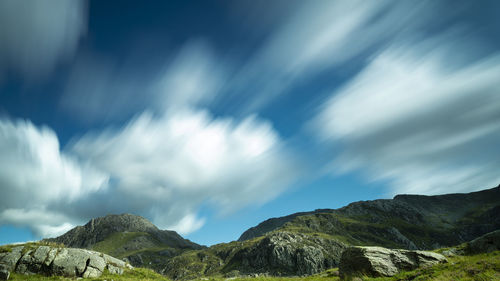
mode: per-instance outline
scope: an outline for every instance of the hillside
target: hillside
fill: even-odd
[[[392,248],[415,249],[433,249],[461,244],[484,234],[500,228],[500,186],[491,189],[463,194],[452,194],[433,196],[407,195],[397,195],[392,199],[355,202],[336,210],[324,209],[311,212],[293,214],[285,217],[270,219],[244,232],[239,241],[219,244],[206,249],[187,252],[168,260],[162,272],[172,278],[177,279],[182,278],[187,279],[210,275],[235,276],[241,274],[266,273],[281,276],[315,274],[338,265],[340,254],[344,248],[350,245],[374,245]]]
[[[92,219],[85,225],[76,227],[64,234],[56,238],[44,239],[49,242],[61,243],[69,247],[78,248],[84,248],[102,252],[121,259],[126,258],[133,266],[146,266],[157,270],[166,259],[178,255],[187,250],[198,249],[202,249],[203,247],[182,237],[174,231],[165,230],[161,230],[145,218],[139,216],[128,214],[122,214],[120,215],[110,215],[103,217]]]

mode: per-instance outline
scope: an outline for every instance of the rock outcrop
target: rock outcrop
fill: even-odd
[[[269,234],[262,238],[249,241],[218,244],[204,250],[184,254],[169,260],[162,273],[174,279],[192,279],[215,274],[223,274],[227,277],[242,276],[252,276],[256,274],[279,276],[300,276],[313,274],[321,272],[329,268],[337,266],[343,249],[347,247],[343,242],[327,237],[315,236],[289,232],[278,232]]]
[[[29,244],[11,248],[9,252],[0,253],[0,264],[4,267],[6,271],[29,275],[34,274],[39,274],[49,276],[55,275],[60,276],[72,277],[95,278],[100,276],[106,270],[113,274],[122,274],[125,268],[132,268],[131,266],[122,261],[102,253],[81,249],[52,247],[48,246],[34,246]]]
[[[320,237],[310,237],[299,233],[281,232],[277,232],[265,237],[253,247],[237,253],[228,264],[235,263],[239,264],[238,271],[245,273],[269,273],[273,275],[298,275],[298,276],[315,274],[323,271],[329,268],[336,266],[342,252],[346,245],[338,241],[327,239]]]
[[[486,253],[500,250],[500,230],[497,230],[486,234],[467,243],[465,247],[465,253],[470,254],[475,254]]]
[[[425,251],[414,251],[389,249],[381,247],[350,247],[343,252],[340,261],[339,272],[342,279],[358,276],[383,277],[392,276],[402,271],[406,271],[413,270],[420,267],[425,267],[440,263],[443,263],[447,261],[443,255],[437,253]]]

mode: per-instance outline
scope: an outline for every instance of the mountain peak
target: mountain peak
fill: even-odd
[[[126,213],[122,214],[112,214],[101,217],[91,219],[85,226],[82,226],[92,233],[98,228],[107,228],[113,232],[126,232],[124,231],[133,232],[153,232],[159,230],[155,225],[145,218],[140,216]]]
[[[66,246],[78,248],[91,248],[96,244],[105,240],[112,235],[118,233],[143,233],[154,238],[154,240],[161,244],[176,248],[199,248],[200,246],[190,241],[183,238],[174,231],[158,229],[152,222],[143,217],[136,215],[126,213],[122,214],[111,214],[101,217],[90,219],[85,225],[76,227],[64,234],[56,238],[47,239],[47,240],[65,244]]]

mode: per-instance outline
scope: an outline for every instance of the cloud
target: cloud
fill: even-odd
[[[59,107],[65,113],[75,120],[87,125],[103,123],[108,123],[112,121],[125,121],[138,111],[144,110],[151,99],[152,92],[148,86],[150,78],[143,72],[139,76],[136,71],[136,67],[128,69],[128,66],[124,68],[119,67],[116,63],[108,59],[95,56],[79,56],[73,64],[62,96],[59,102]]]
[[[6,0],[0,2],[0,50],[0,71],[10,69],[21,73],[31,78],[35,78],[47,75],[59,63],[71,57],[75,51],[81,37],[86,31],[86,1],[75,1],[53,0],[45,2],[33,1],[26,1]]]
[[[225,69],[221,62],[217,61],[209,45],[202,40],[194,40],[187,43],[173,54],[154,58],[154,62],[145,62],[136,58],[137,54],[133,54],[123,62],[119,63],[110,59],[93,56],[79,56],[72,68],[64,92],[58,106],[67,114],[86,125],[102,123],[106,124],[113,123],[125,122],[136,114],[147,109],[161,115],[168,111],[174,111],[180,108],[191,107],[202,107],[211,103],[217,95],[225,76]],[[154,65],[149,67],[144,65]]]
[[[107,181],[107,177],[86,165],[82,165],[73,158],[61,153],[57,137],[53,131],[47,127],[37,128],[31,122],[25,121],[14,122],[1,118],[0,123],[0,180],[2,188],[2,195],[0,199],[0,223],[29,224],[38,235],[51,235],[50,230],[57,230],[64,226],[65,220],[59,220],[65,216],[55,216],[49,213],[44,214],[48,206],[60,201],[71,203],[104,187]]]
[[[71,146],[71,151],[100,170],[106,172],[115,183],[113,193],[117,193],[126,198],[120,202],[127,209],[147,214],[160,227],[169,227],[187,233],[201,227],[204,220],[195,216],[202,203],[209,203],[222,214],[232,212],[250,204],[263,203],[273,198],[283,191],[295,177],[295,168],[282,142],[269,123],[251,116],[239,122],[230,118],[214,119],[206,111],[185,110],[166,115],[159,118],[147,113],[141,114],[121,130],[110,130],[97,134],[88,134]]]
[[[253,94],[241,97],[245,99],[243,112],[255,112],[266,106],[278,97],[288,91],[294,86],[304,82],[329,69],[345,67],[345,63],[359,58],[363,59],[369,54],[376,52],[392,39],[417,30],[424,23],[430,23],[434,21],[432,17],[437,11],[438,3],[429,1],[412,2],[408,1],[367,1],[312,1],[302,2],[271,35],[268,39],[252,58],[247,65],[242,68],[234,80],[235,95],[247,91]],[[450,10],[449,15],[454,14]],[[444,19],[444,15],[439,16]]]
[[[500,180],[498,173],[500,154],[497,144],[500,140],[500,101],[499,97],[500,53],[469,55],[463,59],[464,54],[478,53],[469,48],[465,52],[460,42],[467,42],[472,39],[460,33],[435,38],[419,43],[411,42],[395,44],[375,57],[366,68],[332,95],[322,108],[315,121],[315,127],[323,140],[344,150],[335,161],[336,171],[347,171],[359,168],[367,169],[372,179],[391,180],[394,193],[416,193],[431,194],[470,191],[496,185]]]
[[[202,227],[206,219],[198,216],[199,208],[203,205],[211,206],[221,216],[249,205],[267,202],[285,190],[297,176],[298,170],[284,143],[269,123],[252,115],[240,121],[230,118],[215,118],[205,111],[185,108],[160,116],[145,112],[130,121],[126,126],[87,134],[61,150],[57,136],[50,128],[34,126],[30,121],[0,120],[0,183],[2,190],[0,201],[0,224],[13,224],[19,226],[27,226],[38,236],[46,237],[57,235],[93,217],[126,212],[146,216],[161,228],[176,230],[185,235]]]

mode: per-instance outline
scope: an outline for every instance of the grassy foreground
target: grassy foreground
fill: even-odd
[[[371,278],[365,277],[357,280],[382,281],[398,281],[409,280],[420,281],[424,280],[447,281],[451,280],[460,281],[489,281],[500,280],[500,251],[490,253],[471,256],[458,256],[449,258],[449,262],[445,264],[441,264],[428,268],[419,269],[408,272],[404,272],[392,277],[380,278]],[[132,270],[127,270],[122,276],[105,274],[99,278],[86,280],[107,281],[112,280],[117,281],[146,280],[170,280],[164,276],[160,275],[149,269],[139,268]],[[306,277],[277,277],[233,278],[229,280],[282,281],[295,281],[299,280],[312,281],[318,281],[329,280],[333,281],[340,280],[336,275],[336,269],[332,269],[323,273]],[[47,277],[36,275],[28,276],[12,273],[10,280],[74,280],[74,279],[59,277]],[[204,278],[200,280],[210,280],[219,281],[229,279],[220,277],[221,278]]]

